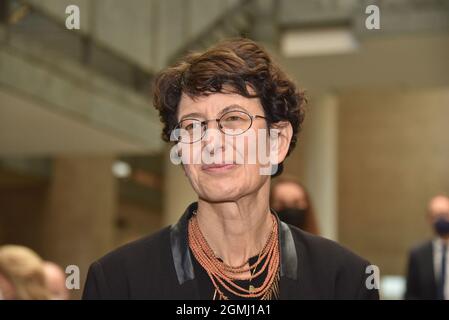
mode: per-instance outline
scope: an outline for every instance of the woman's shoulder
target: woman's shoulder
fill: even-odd
[[[170,227],[166,227],[156,232],[125,244],[111,251],[96,261],[103,265],[120,263],[126,261],[129,263],[138,260],[151,258],[155,255],[161,255],[165,248],[169,248],[169,233]]]
[[[91,264],[88,273],[84,288],[83,299],[127,299],[131,298],[135,295],[145,296],[146,288],[151,287],[151,283],[154,282],[151,276],[161,274],[161,270],[169,270],[170,253],[169,238],[169,226],[155,233],[124,245],[110,252]]]
[[[318,263],[327,262],[326,265],[343,265],[348,266],[348,264],[353,265],[362,266],[369,265],[368,261],[344,246],[332,240],[319,236],[311,234],[296,227],[289,225],[299,256]]]
[[[321,287],[324,296],[333,299],[371,299],[378,300],[379,294],[377,284],[379,279],[378,268],[370,263],[365,259],[348,249],[334,241],[318,236],[310,234],[295,227],[290,226],[297,251],[299,266],[299,276],[303,281],[303,286],[311,288],[311,293],[316,286]]]

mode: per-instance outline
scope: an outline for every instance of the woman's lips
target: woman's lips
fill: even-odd
[[[237,164],[211,164],[207,165],[203,165],[202,164],[201,169],[208,172],[223,172],[231,169],[237,166],[235,165]]]

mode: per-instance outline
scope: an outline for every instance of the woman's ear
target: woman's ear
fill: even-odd
[[[274,164],[278,164],[284,161],[287,155],[290,145],[291,140],[293,135],[293,129],[291,123],[288,121],[280,121],[273,124],[270,129],[270,155],[276,157],[271,159],[276,159]]]

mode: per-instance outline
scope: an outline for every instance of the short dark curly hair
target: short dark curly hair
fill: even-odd
[[[189,54],[173,66],[164,70],[156,76],[153,86],[154,93],[153,104],[158,111],[163,125],[162,139],[169,142],[171,133],[178,123],[177,116],[178,107],[182,93],[186,94],[192,98],[217,93],[236,93],[248,98],[259,98],[264,111],[268,127],[280,121],[289,121],[293,129],[293,134],[287,155],[291,153],[297,142],[297,137],[304,119],[304,106],[306,102],[304,92],[299,90],[294,83],[272,60],[266,50],[251,39],[239,38],[221,42],[203,52]],[[280,174],[282,170],[281,164],[276,175]]]

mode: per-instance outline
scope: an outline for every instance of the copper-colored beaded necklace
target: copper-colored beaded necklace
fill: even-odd
[[[216,257],[213,251],[208,244],[199,227],[195,211],[193,217],[189,220],[188,233],[189,245],[195,257],[203,268],[205,269],[215,289],[213,300],[217,299],[222,300],[226,300],[230,299],[226,295],[220,288],[220,286],[230,293],[243,298],[258,298],[264,300],[275,299],[279,299],[279,266],[280,262],[277,220],[272,214],[273,226],[264,248],[259,253],[257,261],[253,265],[246,266],[247,262],[240,266],[234,267],[228,265]],[[251,280],[263,274],[267,270],[267,274],[262,284],[258,287],[250,285],[248,289],[242,287],[235,282],[237,280]],[[255,272],[261,261],[265,261],[259,271]],[[251,272],[249,276],[243,276],[247,271]]]

